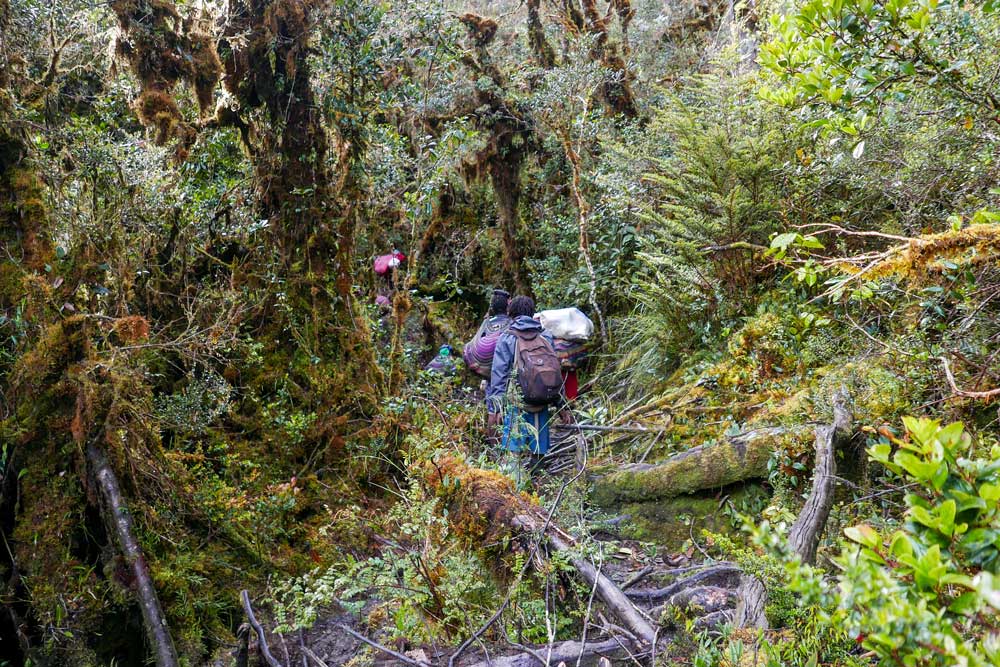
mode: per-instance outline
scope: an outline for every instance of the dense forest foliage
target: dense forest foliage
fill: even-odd
[[[0,665],[415,665],[889,665],[1000,665],[1000,5],[994,0],[608,0],[0,0],[0,647]],[[459,352],[480,325],[495,287],[535,298],[538,310],[577,306],[595,323],[570,423],[552,426],[553,449],[543,458],[504,452],[490,436],[479,378],[460,365],[455,375],[424,370],[444,344]],[[373,271],[374,258],[397,251],[406,258],[384,276]]]

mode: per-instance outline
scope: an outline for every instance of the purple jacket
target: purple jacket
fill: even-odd
[[[489,413],[501,412],[514,364],[514,357],[517,337],[508,331],[499,338],[494,353],[491,370],[491,376],[486,395],[487,409]],[[517,316],[509,330],[524,331],[537,331],[552,344],[553,340],[551,333],[545,331],[539,322],[528,316]]]

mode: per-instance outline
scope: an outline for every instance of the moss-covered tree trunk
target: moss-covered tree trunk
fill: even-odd
[[[465,55],[462,60],[468,69],[475,85],[474,102],[477,125],[488,133],[489,138],[486,147],[477,153],[471,172],[479,176],[485,169],[495,193],[502,240],[504,273],[518,293],[533,295],[525,260],[524,240],[520,233],[519,204],[522,191],[522,167],[530,146],[532,128],[530,120],[507,95],[507,79],[495,63],[488,47],[496,35],[497,26],[494,21],[472,14],[466,14],[460,19],[468,30],[473,55]],[[494,86],[484,86],[477,83],[484,76],[493,82]]]

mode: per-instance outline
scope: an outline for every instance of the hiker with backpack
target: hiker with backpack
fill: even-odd
[[[490,377],[495,348],[499,339],[508,329],[512,322],[507,313],[510,294],[506,291],[498,288],[493,290],[488,314],[474,336],[463,348],[463,359],[469,369],[488,380]]]
[[[529,296],[516,296],[508,305],[508,314],[513,321],[506,333],[502,334],[496,344],[491,369],[491,376],[486,395],[489,438],[495,441],[497,427],[503,422],[502,448],[513,452],[528,451],[537,455],[544,455],[549,450],[549,424],[555,410],[565,422],[568,416],[563,410],[561,365],[554,348],[552,335],[544,330],[541,324],[533,318],[535,303]]]

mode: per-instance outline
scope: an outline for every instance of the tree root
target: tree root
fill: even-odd
[[[491,660],[481,661],[468,667],[537,667],[539,663],[539,655],[547,658],[548,665],[557,665],[561,663],[583,667],[593,667],[599,664],[602,658],[619,659],[629,656],[638,656],[631,640],[623,638],[612,638],[602,641],[585,643],[574,641],[561,642],[553,645],[550,653],[547,648],[523,652],[510,656],[495,657]]]
[[[243,609],[251,626],[257,634],[259,643],[260,653],[270,667],[284,667],[273,655],[270,651],[263,628],[256,618],[252,608],[247,590],[242,590],[240,594]]]
[[[740,575],[742,571],[738,566],[730,563],[725,563],[709,567],[663,588],[638,590],[627,593],[630,598],[652,604],[673,598],[676,595],[686,589],[708,585],[721,585],[734,582]]]

